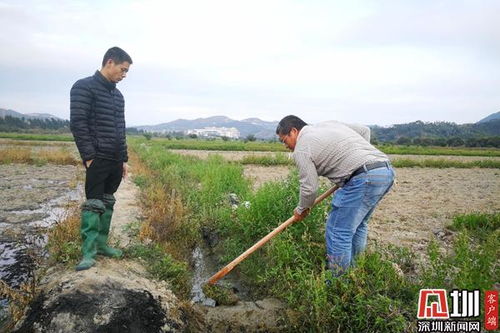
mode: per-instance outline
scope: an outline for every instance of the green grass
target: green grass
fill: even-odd
[[[152,245],[148,246],[140,244],[136,244],[125,249],[125,255],[131,258],[138,258],[145,261],[147,270],[155,279],[166,281],[170,283],[175,293],[183,297],[188,297],[190,290],[190,275],[186,263],[175,260],[159,246]]]
[[[500,149],[490,148],[466,148],[444,147],[435,147],[413,146],[391,145],[377,145],[377,148],[387,154],[416,155],[443,155],[466,156],[490,156],[488,157],[500,156]]]
[[[478,238],[484,240],[488,238],[490,234],[495,233],[500,227],[500,213],[498,214],[468,214],[458,215],[454,217],[453,222],[448,228],[454,231],[462,231],[466,230],[470,232],[474,238]]]
[[[38,134],[16,133],[4,133],[0,133],[0,138],[4,138],[20,140],[26,140],[47,141],[74,141],[72,134]]]
[[[288,154],[281,153],[277,153],[272,156],[252,156],[254,155],[244,156],[240,163],[243,164],[251,164],[268,166],[285,165],[294,165],[294,161],[290,158]]]

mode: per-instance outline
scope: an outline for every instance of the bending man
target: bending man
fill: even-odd
[[[276,133],[281,141],[292,151],[294,160],[298,168],[300,180],[300,200],[293,214],[299,222],[308,215],[317,195],[318,186],[318,176],[324,176],[341,187],[335,194],[332,203],[332,209],[328,217],[326,227],[326,243],[328,267],[332,270],[334,276],[340,276],[353,264],[355,257],[365,249],[368,230],[368,221],[376,206],[393,184],[394,172],[386,155],[370,144],[370,129],[364,126],[345,124],[334,121],[323,122],[315,125],[308,125],[298,117],[291,115],[282,119],[277,126]]]

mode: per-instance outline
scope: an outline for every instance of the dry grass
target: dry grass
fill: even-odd
[[[0,164],[20,163],[27,164],[43,165],[48,163],[52,164],[67,165],[77,165],[81,162],[68,150],[63,148],[57,149],[42,149],[38,150],[27,148],[19,148],[0,148]]]
[[[185,243],[189,243],[193,238],[194,229],[190,228],[187,217],[188,212],[184,205],[180,196],[174,189],[170,189],[157,180],[158,176],[141,161],[135,152],[129,150],[129,163],[132,166],[131,170],[134,180],[141,188],[140,200],[142,212],[144,218],[141,224],[139,235],[139,239],[144,242],[152,241],[163,248],[175,258],[181,260],[187,258],[190,254],[185,249],[190,247],[185,245]],[[184,243],[183,247],[178,245]]]
[[[52,227],[48,234],[48,242],[47,246],[50,254],[50,259],[55,262],[60,262],[70,264],[75,263],[80,257],[80,237],[79,233],[80,227],[80,210],[77,204],[73,204],[72,206],[68,206],[65,217],[64,217]]]
[[[142,239],[148,238],[161,243],[171,240],[172,235],[178,232],[185,219],[186,212],[183,206],[181,199],[176,195],[175,190],[170,191],[160,184],[152,184],[150,188],[143,195],[143,211],[146,217],[142,225],[139,236]]]
[[[25,148],[2,148],[4,149],[0,149],[0,164],[21,163],[28,163],[31,159],[31,149]]]
[[[9,301],[9,308],[10,320],[4,328],[8,331],[14,328],[14,326],[24,315],[25,311],[39,293],[39,277],[34,274],[34,272],[30,272],[32,273],[28,280],[20,285],[18,289],[12,288],[4,281],[0,279],[0,295],[7,298]]]

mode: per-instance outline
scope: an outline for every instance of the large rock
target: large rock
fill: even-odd
[[[144,268],[137,262],[122,260],[99,259],[98,266],[85,271],[79,272],[64,270],[59,267],[52,267],[47,273],[41,284],[42,292],[32,305],[25,317],[16,327],[16,332],[138,332],[142,333],[153,332],[172,332],[183,331],[186,326],[186,317],[184,311],[180,309],[178,300],[170,290],[165,282],[149,280]]]

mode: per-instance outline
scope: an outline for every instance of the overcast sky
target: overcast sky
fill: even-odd
[[[105,51],[112,46],[122,47],[130,54],[134,62],[127,78],[117,86],[125,96],[127,126],[155,124],[182,118],[186,119],[222,115],[237,119],[256,117],[266,120],[278,120],[289,114],[295,114],[312,123],[332,119],[348,122],[385,125],[421,120],[432,121],[474,122],[500,109],[500,1],[421,0],[411,1],[314,1],[233,0],[183,1],[62,1],[0,0],[0,108],[9,108],[23,113],[42,112],[69,119],[69,90],[76,80],[91,75],[99,68]]]

